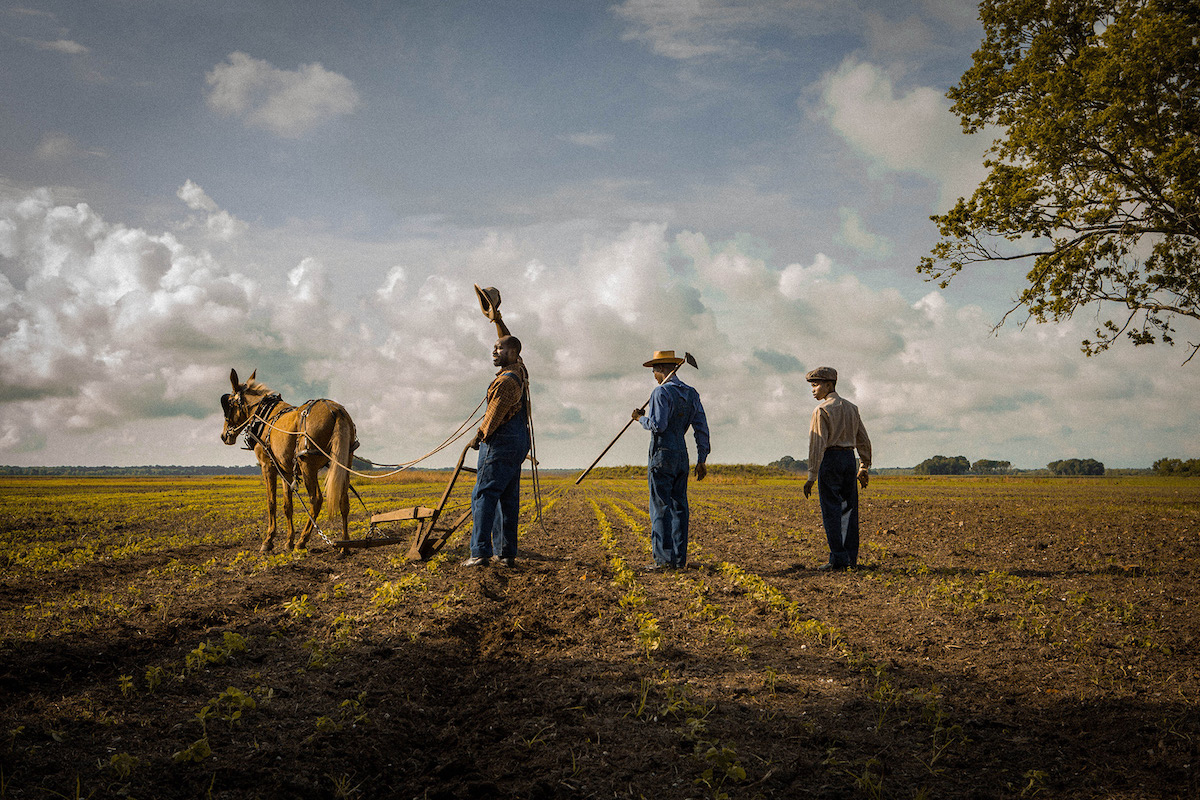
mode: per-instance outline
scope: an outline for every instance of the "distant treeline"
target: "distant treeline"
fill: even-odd
[[[789,455],[768,464],[768,467],[779,469],[789,472],[802,472],[806,473],[808,469],[808,465],[806,460],[797,460]]]
[[[178,476],[247,475],[260,475],[260,469],[257,465],[240,467],[208,466],[155,466],[119,467],[104,466],[96,467],[66,466],[48,467],[28,467],[0,466],[0,476],[63,477],[117,477]]]
[[[793,477],[795,473],[769,465],[745,464],[707,464],[707,471],[709,478],[724,479],[751,479]],[[609,467],[597,467],[589,474],[589,478],[614,478],[618,479],[647,478],[647,467],[639,465],[624,465]]]
[[[1166,476],[1200,477],[1200,459],[1192,459],[1184,460],[1168,458],[1164,458],[1154,462],[1153,467],[1154,474]]]
[[[1105,474],[1105,467],[1103,463],[1090,459],[1068,459],[1051,462],[1046,466],[1054,475],[1080,475],[1101,476]]]
[[[963,455],[948,457],[941,455],[936,455],[918,464],[913,471],[919,475],[995,475],[1014,474],[1022,471],[1014,469],[1009,461],[982,459],[972,463]],[[1052,475],[1104,475],[1106,471],[1103,463],[1090,458],[1058,460],[1049,463],[1046,468]]]
[[[256,464],[234,467],[220,466],[196,466],[158,465],[123,467],[103,466],[95,467],[73,466],[31,467],[0,466],[0,476],[63,477],[150,477],[161,476],[165,477],[186,476],[256,476],[261,474],[261,468]],[[352,469],[359,471],[371,469],[373,465],[356,457],[352,463]]]

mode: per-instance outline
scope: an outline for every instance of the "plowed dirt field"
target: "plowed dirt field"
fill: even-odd
[[[804,501],[798,480],[738,481],[720,476],[692,486],[692,544],[689,569],[651,573],[645,486],[633,480],[544,480],[544,519],[535,523],[526,490],[517,568],[465,569],[463,534],[429,563],[404,563],[402,546],[360,550],[345,557],[315,535],[309,552],[259,554],[264,503],[253,479],[137,480],[8,479],[0,487],[0,798],[615,797],[1200,798],[1200,480],[876,478],[863,494],[860,570],[837,575],[816,572],[827,556],[816,501]],[[424,482],[355,482],[372,513],[437,501],[445,475]],[[352,536],[361,538],[367,513],[357,506]]]

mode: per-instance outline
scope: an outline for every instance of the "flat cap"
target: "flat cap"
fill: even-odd
[[[805,376],[806,381],[810,382],[819,382],[824,381],[837,382],[837,373],[836,369],[826,366],[821,366],[807,372]]]

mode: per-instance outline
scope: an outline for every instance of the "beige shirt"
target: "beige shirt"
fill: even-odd
[[[814,410],[810,426],[810,442],[808,463],[809,479],[815,480],[826,449],[830,447],[852,447],[857,449],[862,469],[869,469],[872,459],[871,443],[861,420],[857,406],[841,397],[835,392],[830,392]]]

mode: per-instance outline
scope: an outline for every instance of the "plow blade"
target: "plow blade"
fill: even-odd
[[[462,472],[476,474],[476,469],[463,465],[470,448],[469,444],[463,451],[436,507],[416,506],[373,515],[370,520],[372,532],[377,523],[399,523],[413,521],[419,523],[406,556],[408,560],[426,560],[442,549],[452,534],[471,518],[471,508],[464,511],[448,526],[437,526],[457,479]],[[369,536],[363,539],[335,541],[333,545],[346,549],[370,548],[403,543],[411,540],[405,536]]]

